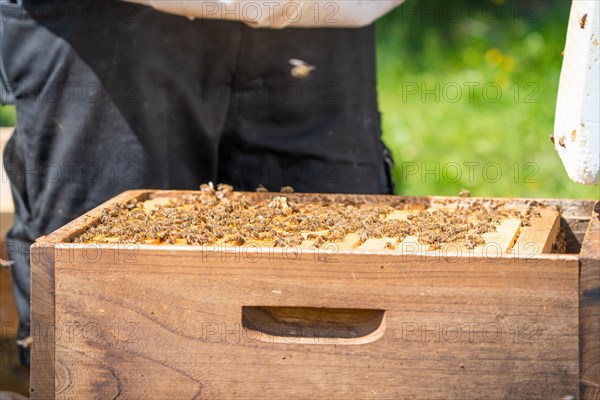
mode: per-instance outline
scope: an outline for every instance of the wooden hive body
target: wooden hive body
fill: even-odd
[[[501,244],[502,252],[463,252],[451,247],[433,253],[414,245],[401,251],[383,250],[380,243],[366,241],[363,248],[343,242],[331,247],[276,248],[256,246],[207,247],[179,245],[77,244],[70,241],[97,221],[103,207],[129,200],[183,195],[179,192],[132,191],[123,194],[36,243],[32,249],[32,398],[318,398],[562,398],[570,395],[591,398],[599,393],[598,339],[598,207],[591,201],[548,201],[561,208],[562,219],[547,210],[526,229],[507,224],[493,240]],[[548,254],[561,223],[567,230],[568,247],[580,254]],[[401,198],[405,203],[426,206],[457,199]],[[353,196],[368,202],[398,202],[398,196]],[[290,195],[297,201],[310,201],[312,195]],[[333,201],[350,197],[331,195]]]

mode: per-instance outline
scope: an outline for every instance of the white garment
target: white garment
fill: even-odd
[[[327,0],[124,0],[151,6],[161,11],[193,18],[219,19],[241,21],[253,27],[277,28],[292,27],[360,27],[370,24],[403,2],[405,0],[339,0],[335,1]]]

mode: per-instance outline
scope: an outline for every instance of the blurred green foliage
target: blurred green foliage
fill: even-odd
[[[598,187],[576,184],[569,179],[549,138],[553,130],[556,101],[570,2],[562,0],[481,0],[477,1],[435,0],[409,0],[378,23],[378,86],[384,138],[396,161],[394,175],[399,195],[455,195],[464,187],[477,196],[565,198],[598,198]]]
[[[10,127],[15,126],[16,120],[14,107],[10,106],[6,106],[0,105],[0,127]]]
[[[394,173],[398,195],[456,195],[462,187],[469,189],[474,196],[571,198],[599,198],[598,187],[580,185],[570,181],[549,139],[553,129],[555,108],[570,2],[563,0],[409,0],[378,23],[378,85],[384,140],[391,150],[396,162]],[[0,126],[15,125],[14,107],[0,107]]]

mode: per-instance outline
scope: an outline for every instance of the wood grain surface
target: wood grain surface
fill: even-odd
[[[234,261],[235,253],[207,255],[199,251],[140,249],[130,264],[114,264],[116,250],[105,250],[91,263],[89,255],[72,245],[58,251],[73,261],[56,263],[56,325],[63,327],[62,338],[56,342],[57,398],[165,398],[176,393],[178,398],[231,398],[240,395],[248,397],[304,398],[319,395],[334,398],[388,398],[392,397],[447,398],[497,397],[523,395],[529,398],[551,398],[578,392],[577,310],[578,258],[551,256],[522,263],[508,259],[447,263],[407,256],[339,254],[325,263],[315,263],[313,257],[291,263],[285,253],[275,254],[260,262]],[[292,337],[289,344],[260,340],[242,329],[242,306],[301,307],[336,309],[385,309],[386,329],[381,339],[362,345],[345,345],[335,338],[316,336],[314,344],[296,343]]]
[[[580,305],[579,309],[580,321],[580,360],[581,382],[581,397],[585,399],[596,400],[600,399],[600,202],[597,202],[581,249],[580,294]]]
[[[54,246],[36,242],[31,249],[31,314],[32,318],[31,325],[31,334],[33,339],[30,356],[31,369],[30,376],[30,389],[31,397],[40,399],[53,398],[55,389],[55,342],[54,338],[55,328],[55,281],[54,258]]]

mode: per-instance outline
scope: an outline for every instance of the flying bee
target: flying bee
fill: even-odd
[[[316,67],[298,59],[290,59],[289,62],[293,67],[291,71],[291,75],[296,78],[301,79],[305,79],[309,76],[312,71],[316,69]]]

